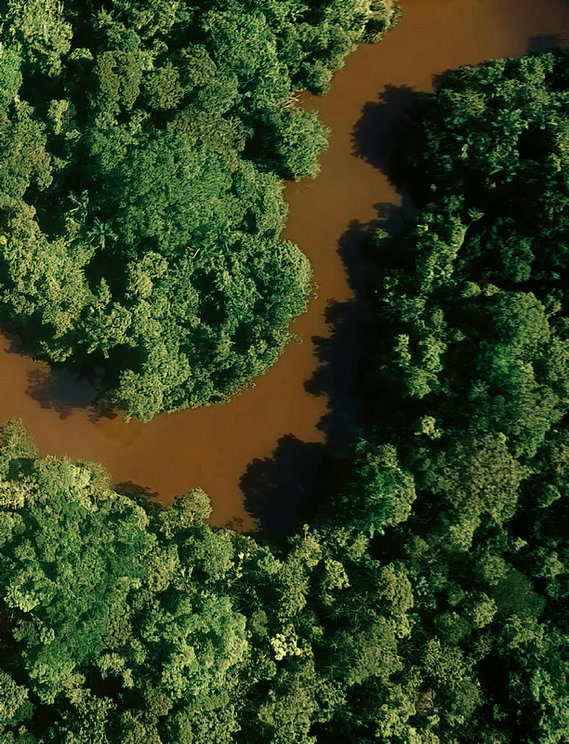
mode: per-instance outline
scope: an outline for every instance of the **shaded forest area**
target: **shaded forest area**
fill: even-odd
[[[26,351],[49,361],[102,372],[102,394],[130,415],[146,421],[158,413],[220,401],[252,381],[277,359],[288,339],[291,319],[304,310],[311,283],[310,264],[295,245],[279,239],[286,215],[281,179],[316,175],[318,155],[326,145],[326,131],[316,116],[295,106],[295,93],[303,89],[324,92],[334,71],[360,40],[374,41],[397,19],[390,0],[327,0],[308,4],[297,0],[222,0],[204,3],[121,0],[11,0],[0,5],[0,324],[22,334]]]
[[[366,366],[367,391],[376,411],[366,436],[337,467],[333,490],[312,522],[280,545],[205,526],[209,501],[202,491],[189,492],[169,511],[112,492],[105,474],[96,466],[37,456],[27,434],[16,421],[4,426],[0,459],[1,610],[0,717],[3,742],[85,744],[89,742],[237,744],[435,744],[447,742],[557,744],[569,740],[568,513],[569,483],[569,328],[567,282],[569,179],[569,55],[550,52],[449,72],[437,93],[417,103],[404,146],[406,181],[414,183],[420,215],[396,238],[377,230],[369,238],[376,319]]]

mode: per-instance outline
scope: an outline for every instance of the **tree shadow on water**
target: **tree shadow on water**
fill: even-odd
[[[325,394],[328,400],[328,410],[317,426],[325,433],[327,445],[332,456],[341,456],[365,431],[368,421],[365,397],[362,393],[362,353],[369,343],[370,331],[374,316],[369,289],[369,266],[365,260],[363,248],[370,229],[383,225],[387,218],[396,208],[391,205],[381,205],[377,220],[367,225],[354,220],[339,241],[339,249],[354,295],[354,299],[343,302],[331,302],[326,309],[326,321],[332,332],[326,337],[313,337],[318,359],[318,366],[314,374],[305,384],[306,390],[315,395]]]
[[[353,443],[365,435],[376,407],[366,382],[366,371],[376,325],[372,285],[383,260],[369,241],[370,232],[379,227],[393,234],[402,230],[406,223],[414,219],[417,213],[405,188],[404,174],[397,171],[394,159],[404,133],[409,109],[424,96],[409,89],[389,87],[373,102],[366,103],[352,133],[354,154],[382,171],[401,196],[401,204],[379,203],[374,205],[376,218],[366,224],[353,219],[339,240],[338,247],[354,297],[350,301],[330,303],[326,310],[326,320],[331,330],[329,336],[313,338],[319,363],[315,372],[305,383],[307,393],[327,396],[328,410],[317,426],[325,433],[325,444],[309,444],[290,436],[282,438],[272,456],[252,462],[240,481],[246,508],[259,523],[261,535],[269,539],[281,538],[325,500],[330,490],[336,488],[333,464],[348,454]]]
[[[410,112],[424,101],[427,94],[418,92],[407,86],[386,85],[384,89],[378,96],[377,101],[370,101],[363,106],[362,114],[352,132],[352,153],[383,173],[390,185],[394,187],[400,198],[403,218],[399,223],[384,222],[382,227],[388,231],[398,232],[402,227],[404,222],[417,216],[417,210],[414,206],[404,158],[405,142]]]
[[[263,537],[272,540],[280,538],[289,531],[299,520],[301,515],[310,504],[319,486],[327,457],[325,445],[317,443],[305,443],[291,435],[280,438],[273,456],[253,460],[240,480],[240,485],[245,495],[245,507],[258,520]]]
[[[361,117],[357,122],[352,132],[352,141],[353,153],[375,167],[379,169],[389,177],[394,168],[393,157],[398,145],[402,128],[408,120],[408,113],[416,102],[424,99],[426,94],[417,92],[408,86],[399,86],[387,85],[379,95],[377,100],[368,102],[364,105]]]
[[[558,35],[547,34],[537,35],[529,39],[527,47],[527,52],[533,53],[540,52],[556,48],[569,47],[569,32],[560,32]]]
[[[305,384],[307,391],[316,395],[325,394],[328,400],[328,411],[319,423],[319,428],[326,434],[326,452],[330,458],[342,458],[359,438],[364,436],[375,415],[372,392],[366,382],[370,351],[377,328],[373,287],[375,278],[384,260],[389,261],[389,257],[382,257],[370,240],[370,234],[378,228],[394,235],[399,232],[418,214],[406,187],[405,172],[399,169],[400,148],[407,131],[408,114],[411,108],[420,104],[426,96],[407,87],[387,86],[375,102],[366,103],[352,133],[353,152],[374,167],[380,169],[399,194],[401,201],[400,205],[382,202],[374,204],[375,218],[366,224],[354,219],[339,240],[338,248],[354,298],[346,302],[331,302],[326,311],[326,320],[331,329],[330,336],[314,338],[319,364],[313,376]]]
[[[57,412],[62,420],[68,418],[74,410],[81,409],[85,410],[89,419],[95,422],[101,418],[115,418],[117,414],[109,403],[103,399],[99,392],[104,371],[100,364],[94,367],[85,366],[73,368],[43,362],[26,371],[26,394],[38,403],[42,409],[51,409]],[[31,358],[20,334],[2,329],[1,333],[7,343],[5,349],[7,353]]]
[[[160,510],[164,508],[160,501],[160,494],[156,491],[147,487],[130,480],[113,484],[113,488],[116,492],[127,496],[134,501],[145,508],[148,507],[152,509]]]
[[[366,103],[363,108],[362,113],[352,132],[352,153],[381,171],[400,196],[401,200],[401,207],[406,214],[415,215],[416,211],[413,206],[411,197],[408,190],[407,175],[404,165],[402,146],[407,130],[410,112],[427,98],[427,93],[418,92],[407,86],[398,86],[388,85],[379,94],[377,100]]]
[[[61,419],[67,418],[75,408],[91,408],[94,404],[96,393],[96,386],[90,378],[84,377],[65,369],[47,368],[30,370],[27,374],[27,386],[26,393],[40,404],[41,408],[49,408],[55,410],[59,415]]]
[[[281,539],[310,515],[335,487],[334,478],[329,476],[334,462],[346,456],[353,444],[365,434],[376,412],[365,381],[371,339],[376,327],[371,282],[379,261],[367,243],[370,230],[379,227],[400,230],[405,221],[398,206],[390,204],[377,204],[377,219],[367,224],[354,220],[339,241],[339,248],[355,298],[345,302],[331,302],[326,309],[326,320],[331,329],[329,337],[313,337],[319,364],[311,378],[305,381],[305,388],[311,395],[327,395],[328,409],[317,426],[325,435],[325,444],[305,443],[292,435],[281,438],[271,457],[253,460],[240,480],[247,511],[259,522],[261,535],[268,540]]]

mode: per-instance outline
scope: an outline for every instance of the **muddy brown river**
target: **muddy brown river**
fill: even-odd
[[[290,344],[279,361],[250,389],[225,404],[161,416],[146,424],[123,421],[121,416],[99,416],[87,405],[91,389],[67,375],[51,372],[47,366],[20,355],[15,344],[3,337],[0,352],[0,421],[19,416],[34,435],[41,452],[103,462],[115,482],[139,484],[165,502],[197,485],[209,492],[213,506],[212,524],[251,529],[255,522],[246,508],[239,481],[254,459],[270,458],[282,437],[293,437],[309,445],[324,442],[325,435],[321,423],[330,405],[326,395],[307,391],[305,383],[312,379],[319,365],[315,338],[325,338],[332,333],[325,312],[331,302],[345,303],[353,299],[346,268],[338,250],[339,240],[351,224],[368,222],[377,218],[379,204],[399,204],[400,198],[379,168],[355,151],[353,133],[365,107],[372,112],[371,124],[396,120],[410,93],[431,90],[433,76],[455,66],[501,56],[517,55],[567,40],[569,32],[569,2],[565,0],[404,0],[405,19],[377,45],[361,46],[335,76],[330,92],[322,97],[304,96],[303,106],[319,110],[321,118],[331,128],[330,147],[321,159],[322,169],[318,179],[287,185],[285,194],[290,207],[285,236],[296,242],[311,260],[318,290],[306,313],[295,321],[292,328],[299,340]]]

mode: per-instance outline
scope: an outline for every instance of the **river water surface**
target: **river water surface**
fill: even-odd
[[[303,96],[304,107],[319,110],[321,118],[331,128],[330,147],[321,159],[322,169],[317,180],[288,184],[284,192],[290,208],[285,237],[296,242],[311,260],[318,290],[306,313],[294,322],[292,329],[300,341],[291,343],[279,361],[250,389],[225,404],[160,416],[150,423],[124,422],[121,416],[100,416],[88,406],[92,388],[17,353],[14,344],[0,336],[0,421],[19,416],[34,435],[42,454],[62,454],[103,463],[109,470],[115,483],[135,483],[158,495],[163,504],[196,485],[206,489],[213,503],[212,523],[250,529],[255,523],[246,509],[240,482],[250,463],[257,458],[270,458],[281,438],[291,436],[307,444],[324,443],[325,435],[321,423],[330,406],[326,395],[307,391],[305,384],[312,379],[319,365],[315,338],[326,338],[332,332],[325,313],[330,303],[346,303],[353,299],[345,265],[338,250],[339,240],[352,223],[366,223],[377,218],[379,204],[400,204],[400,198],[372,157],[362,157],[354,143],[354,131],[373,139],[373,126],[400,121],[404,107],[413,93],[432,90],[433,77],[449,68],[502,56],[512,56],[567,40],[569,32],[569,0],[404,0],[405,18],[379,44],[363,46],[349,56],[343,69],[336,74],[330,92],[323,97]],[[364,110],[372,112],[368,123],[360,121]]]

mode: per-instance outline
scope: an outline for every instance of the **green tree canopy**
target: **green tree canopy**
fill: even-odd
[[[0,322],[22,333],[26,350],[49,361],[106,366],[101,392],[131,415],[147,420],[159,413],[223,400],[262,373],[277,359],[288,339],[290,321],[304,309],[311,282],[309,262],[296,247],[279,239],[286,215],[281,179],[317,175],[319,154],[326,145],[326,130],[316,117],[295,107],[294,93],[302,89],[325,90],[333,72],[360,40],[375,38],[394,22],[396,14],[391,2],[328,0],[315,4],[286,0],[212,2],[113,0],[109,3],[62,1],[18,0],[1,3],[0,50]]]

